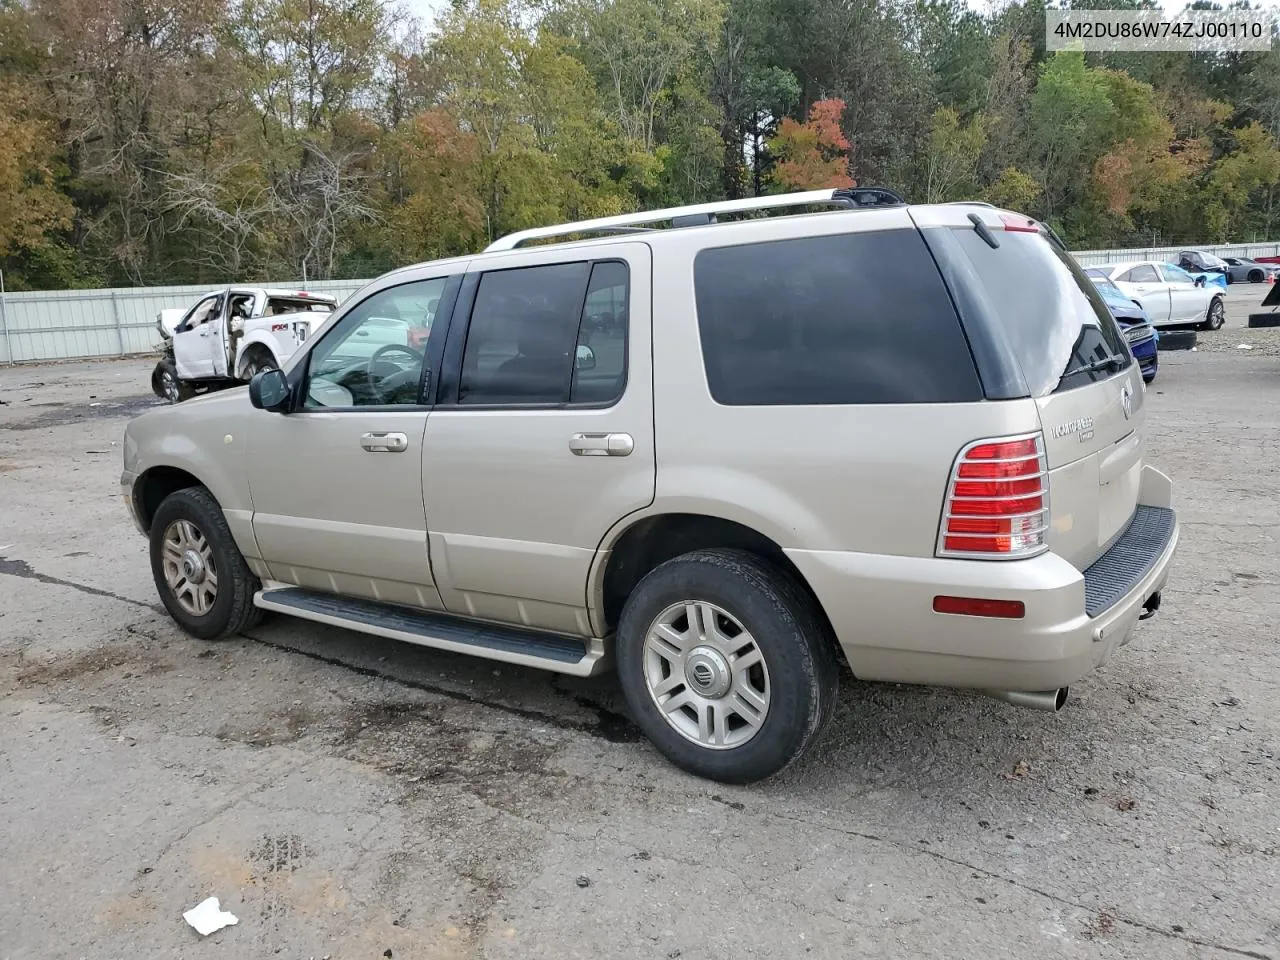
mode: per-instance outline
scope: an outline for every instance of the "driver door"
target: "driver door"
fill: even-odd
[[[1170,320],[1177,322],[1199,322],[1204,320],[1210,298],[1205,286],[1196,286],[1195,279],[1191,275],[1171,264],[1162,264],[1161,270],[1170,292]]]
[[[1170,302],[1168,286],[1153,264],[1143,263],[1135,266],[1116,279],[1126,284],[1125,292],[1133,299],[1141,304],[1150,317],[1153,324],[1158,324],[1169,321],[1170,315]]]
[[[184,380],[208,379],[216,375],[211,343],[222,349],[218,320],[221,316],[223,297],[217,294],[205,298],[197,303],[175,330],[173,341],[175,364],[178,377]]]
[[[296,399],[287,415],[256,409],[251,421],[247,463],[254,510],[253,529],[260,553],[274,580],[343,595],[394,602],[429,609],[443,609],[429,562],[422,480],[422,444],[446,323],[434,324],[437,305],[447,318],[460,278],[438,275],[379,289],[345,311],[311,347],[290,373]]]

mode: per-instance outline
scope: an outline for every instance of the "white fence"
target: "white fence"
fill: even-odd
[[[1220,257],[1246,257],[1251,258],[1280,256],[1280,243],[1235,244],[1210,246],[1198,246],[1194,245],[1086,251],[1077,251],[1072,254],[1082,266],[1091,266],[1133,260],[1164,260],[1176,262],[1181,251],[1194,250],[1211,253]]]
[[[154,323],[161,309],[188,307],[212,288],[204,286],[161,287],[9,293],[0,297],[0,363],[119,356],[155,351],[160,339]],[[341,300],[362,287],[367,280],[311,282],[304,287],[294,282],[263,285],[274,288],[299,289],[336,296]]]
[[[197,286],[12,293],[0,296],[0,363],[116,356],[149,352],[156,348],[159,339],[153,324],[160,309],[189,306],[210,288]],[[1075,256],[1083,266],[1119,261],[1149,259],[1176,260],[1179,251],[1188,247],[1162,247],[1133,249],[1078,251]],[[1280,243],[1264,243],[1193,247],[1221,256],[1280,257]],[[341,300],[363,286],[367,280],[311,282],[305,289],[337,296]],[[266,285],[298,290],[295,283]]]

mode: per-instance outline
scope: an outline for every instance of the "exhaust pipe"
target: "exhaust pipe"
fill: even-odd
[[[1039,710],[1054,712],[1060,711],[1068,699],[1069,687],[1062,687],[1054,690],[1042,691],[1008,691],[988,690],[980,691],[986,696],[1018,706]]]

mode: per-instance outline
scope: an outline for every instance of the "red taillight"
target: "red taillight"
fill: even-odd
[[[984,440],[971,444],[961,451],[953,470],[946,497],[939,539],[938,555],[980,558],[1016,558],[1029,556],[1044,550],[1048,521],[1048,487],[1042,435]]]
[[[1016,619],[1025,617],[1025,604],[1021,601],[1016,601],[946,596],[935,596],[933,603],[933,610],[938,613]]]

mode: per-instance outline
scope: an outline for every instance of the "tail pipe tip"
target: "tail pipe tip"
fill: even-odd
[[[986,696],[1018,706],[1055,713],[1061,710],[1067,701],[1069,693],[1069,687],[1062,687],[1045,691],[1010,691],[988,690],[982,691]]]

